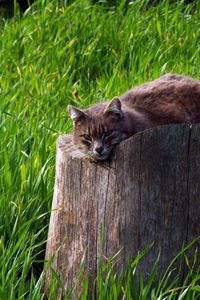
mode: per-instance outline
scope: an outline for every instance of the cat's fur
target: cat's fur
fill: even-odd
[[[97,160],[106,160],[109,156],[114,146],[122,141],[135,134],[149,128],[161,125],[183,123],[187,124],[200,123],[200,81],[180,75],[166,74],[158,79],[149,83],[144,84],[128,91],[122,95],[114,98],[111,102],[102,102],[92,106],[87,109],[78,109],[72,106],[68,105],[68,111],[74,123],[73,141],[78,150],[86,156],[90,157]]]

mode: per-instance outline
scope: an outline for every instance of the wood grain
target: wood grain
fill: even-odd
[[[83,158],[76,158],[76,151],[71,143],[71,135],[62,135],[57,142],[56,173],[55,186],[46,252],[47,261],[55,254],[53,267],[59,273],[67,289],[76,281],[81,261],[84,261],[85,271],[89,276],[91,284],[96,277],[98,265],[98,259],[100,255],[111,257],[121,250],[117,269],[122,270],[129,257],[133,258],[142,250],[154,241],[154,247],[142,262],[142,270],[147,277],[158,254],[161,250],[160,272],[168,265],[173,256],[179,252],[183,244],[189,242],[200,234],[200,125],[174,125],[155,128],[135,135],[122,143],[117,147],[111,163],[93,163]],[[102,226],[103,236],[103,245],[100,244],[99,227]],[[50,272],[47,271],[46,288],[50,281]]]

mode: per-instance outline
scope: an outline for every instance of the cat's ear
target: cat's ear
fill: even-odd
[[[85,113],[81,110],[71,105],[68,105],[67,108],[67,110],[72,120],[76,122],[77,121],[84,117],[85,115]]]
[[[119,99],[119,98],[116,97],[112,100],[111,101],[105,109],[104,112],[104,114],[113,114],[113,115],[118,117],[122,117],[121,103]]]

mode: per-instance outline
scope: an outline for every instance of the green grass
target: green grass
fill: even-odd
[[[58,291],[59,289],[65,300],[70,300],[74,299],[74,295],[77,295],[77,299],[82,300],[94,299],[106,300],[121,299],[148,300],[152,299],[157,300],[179,300],[183,299],[190,300],[199,299],[200,291],[200,287],[199,283],[200,277],[200,268],[197,262],[197,250],[194,254],[193,260],[189,261],[187,254],[187,250],[194,246],[199,238],[198,238],[181,250],[179,254],[173,259],[166,270],[160,276],[158,281],[157,271],[159,266],[160,256],[159,254],[151,268],[150,274],[144,278],[144,275],[141,270],[141,263],[143,259],[153,247],[153,244],[148,247],[138,254],[134,260],[128,262],[126,267],[123,273],[116,274],[115,269],[115,265],[119,259],[120,253],[109,259],[99,260],[97,279],[92,285],[88,276],[83,276],[83,271],[79,273],[78,290],[77,294],[76,284],[67,293],[65,290],[63,284],[58,275],[52,269],[52,276],[53,280],[51,286],[49,299],[56,299],[58,296]],[[187,266],[188,272],[184,279],[182,277],[183,266]],[[90,290],[91,297],[88,299],[88,291]],[[176,268],[179,264],[180,268]]]
[[[122,0],[117,7],[106,7],[106,5],[91,5],[89,1],[76,1],[66,6],[63,1],[48,1],[40,0],[21,17],[15,6],[15,16],[11,19],[0,19],[0,217],[0,299],[41,299],[43,294],[42,290],[43,276],[42,272],[45,248],[54,182],[55,158],[55,144],[58,134],[71,131],[71,123],[66,113],[66,107],[69,103],[83,107],[106,98],[110,98],[123,92],[133,86],[155,78],[167,72],[179,73],[200,78],[200,42],[200,5],[183,5],[180,1],[169,5],[169,1],[162,1],[156,5],[147,5],[147,1],[136,0],[124,10]],[[200,272],[188,275],[190,279],[181,290],[182,295],[178,299],[198,299],[199,287],[196,287]],[[113,274],[106,283],[112,285],[112,289],[104,289],[108,294],[99,299],[114,299],[115,291],[121,289],[121,279],[116,282]],[[175,299],[170,295],[155,294],[155,289],[151,288],[146,297],[140,296],[133,299]],[[131,289],[132,271],[131,267],[126,275],[127,284]],[[144,284],[140,282],[141,293],[146,293]],[[87,299],[87,281],[85,282],[85,299]],[[131,299],[129,294],[125,299]],[[190,296],[186,295],[190,290]]]

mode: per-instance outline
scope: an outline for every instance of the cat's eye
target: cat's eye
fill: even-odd
[[[91,139],[90,135],[86,134],[84,134],[80,136],[82,137],[82,138],[88,141],[92,141],[92,137]]]
[[[108,130],[108,131],[104,133],[104,137],[106,137],[110,136],[113,132],[113,130]]]

